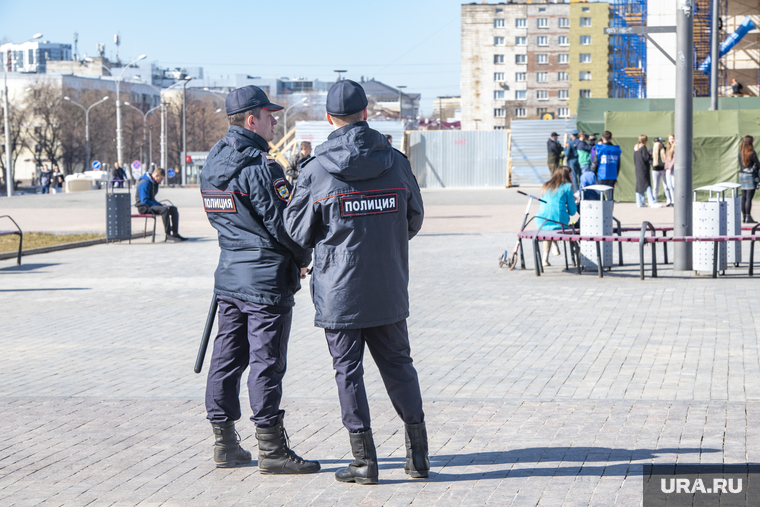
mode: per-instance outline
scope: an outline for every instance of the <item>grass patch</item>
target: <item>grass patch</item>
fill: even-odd
[[[24,233],[23,250],[26,250],[64,244],[90,240],[104,238],[105,234],[61,234],[37,233],[32,232],[28,233]],[[10,235],[6,236],[0,236],[0,253],[13,252],[18,251],[18,247],[19,237],[15,235]]]

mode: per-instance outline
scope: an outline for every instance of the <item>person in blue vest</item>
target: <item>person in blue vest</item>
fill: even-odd
[[[614,189],[616,186],[620,167],[621,153],[620,147],[613,144],[612,132],[604,131],[601,141],[596,147],[595,154],[592,160],[591,169],[596,175],[596,178],[599,184],[612,187],[612,199],[614,199]]]
[[[581,174],[581,167],[579,161],[578,146],[579,138],[578,140],[579,131],[574,129],[571,133],[571,139],[567,144],[564,152],[565,164],[571,168],[572,172],[573,185],[575,189],[579,188],[579,182]]]

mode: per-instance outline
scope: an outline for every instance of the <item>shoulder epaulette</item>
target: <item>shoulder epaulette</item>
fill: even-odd
[[[395,151],[400,154],[406,159],[408,159],[406,155],[402,152],[399,150],[395,148],[393,148],[394,150]]]
[[[304,167],[313,160],[316,158],[314,156],[310,156],[300,164],[299,165],[300,169]]]

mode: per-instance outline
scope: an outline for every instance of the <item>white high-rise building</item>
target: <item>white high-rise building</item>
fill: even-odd
[[[46,73],[46,63],[49,61],[64,61],[72,59],[72,49],[70,44],[53,43],[48,41],[38,41],[34,40],[18,44],[7,43],[0,46],[0,53],[2,53],[3,61],[6,65],[6,70],[10,72],[31,73]]]

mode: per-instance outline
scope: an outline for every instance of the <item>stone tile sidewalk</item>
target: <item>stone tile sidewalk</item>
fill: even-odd
[[[659,279],[638,281],[638,265],[617,269],[600,281],[594,274],[577,276],[552,265],[540,279],[531,272],[498,270],[496,257],[516,240],[514,234],[463,232],[453,224],[415,238],[411,249],[412,347],[423,390],[430,439],[432,474],[428,480],[411,480],[403,473],[403,432],[372,362],[368,359],[366,378],[381,466],[381,484],[373,487],[336,483],[332,473],[350,459],[347,435],[342,427],[330,359],[322,333],[313,327],[313,310],[307,290],[297,295],[285,388],[286,425],[295,451],[323,463],[322,473],[299,477],[260,475],[255,467],[231,470],[215,470],[211,457],[212,436],[203,405],[205,377],[191,372],[209,302],[218,252],[214,236],[203,235],[182,244],[149,243],[113,244],[33,256],[18,268],[9,261],[0,262],[0,505],[7,506],[396,505],[635,506],[641,503],[642,465],[654,463],[760,463],[759,411],[758,283],[736,270],[719,279],[677,276],[665,268]],[[256,452],[253,424],[244,419],[238,425],[245,447]]]

